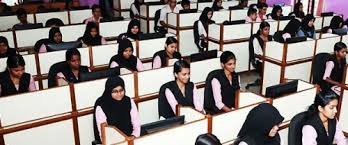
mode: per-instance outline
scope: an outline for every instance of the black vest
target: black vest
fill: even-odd
[[[169,57],[166,52],[165,50],[162,50],[157,52],[153,55],[153,59],[155,59],[156,56],[159,56],[161,60],[161,67],[165,67],[168,66],[167,61],[169,58]],[[173,57],[175,59],[179,59],[180,61],[181,57],[181,54],[178,52],[174,52]]]
[[[17,94],[26,92],[30,91],[28,90],[30,83],[30,74],[26,73],[24,73],[20,79],[18,91],[16,88],[14,84],[10,78],[10,75],[8,71],[7,71],[0,73],[1,94],[1,96],[4,96]]]
[[[346,60],[344,59],[342,59],[340,63],[338,61],[334,55],[333,57],[331,57],[330,61],[333,61],[334,63],[334,67],[331,73],[330,78],[335,81],[340,82],[342,82],[343,78],[344,68],[346,64]]]
[[[76,83],[80,82],[80,74],[83,73],[88,73],[89,71],[87,66],[80,66],[79,71],[78,78],[76,78],[72,71],[70,67],[63,69],[62,72],[65,78],[68,82]]]
[[[220,69],[219,70],[215,70],[209,73],[205,83],[206,86],[204,94],[204,107],[205,111],[209,114],[215,114],[223,112],[217,108],[215,104],[215,101],[212,89],[211,83],[214,78],[216,78],[219,82],[221,86],[221,91],[222,101],[225,105],[226,106],[230,108],[235,107],[235,92],[240,89],[238,77],[238,74],[234,72],[232,74],[232,85],[231,85],[224,72],[224,70]]]
[[[137,57],[133,56],[135,55],[130,56],[130,58],[126,60],[127,59],[121,58],[123,56],[119,55],[117,55],[113,56],[110,60],[109,65],[110,68],[112,62],[115,61],[118,65],[119,68],[124,68],[128,69],[132,71],[137,71]]]
[[[176,82],[177,81],[172,81],[163,85],[160,89],[160,96],[158,102],[159,108],[159,115],[164,117],[165,118],[170,118],[175,116],[174,112],[171,107],[166,98],[165,91],[167,88],[172,92],[175,97],[175,98],[178,103],[179,104],[183,106],[189,106],[194,107],[193,99],[193,95],[194,85],[192,82],[187,83],[185,87],[185,95],[181,92]]]
[[[328,122],[328,136],[322,122],[319,117],[319,115],[316,115],[316,116],[306,122],[305,125],[311,125],[316,131],[317,135],[318,135],[316,139],[317,143],[317,145],[333,145],[334,138],[336,130],[336,126],[337,120],[335,119],[329,119]]]

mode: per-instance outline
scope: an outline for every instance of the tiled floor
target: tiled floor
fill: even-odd
[[[243,90],[251,92],[258,94],[259,94],[260,90],[260,86],[249,87],[249,89],[245,89],[246,85],[250,83],[252,83],[259,78],[259,75],[257,73],[253,72],[246,72],[248,73],[244,73],[240,74],[241,84],[241,90]]]

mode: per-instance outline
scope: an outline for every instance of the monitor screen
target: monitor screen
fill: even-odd
[[[217,52],[219,51],[215,50],[208,50],[210,51],[206,51],[199,53],[191,54],[190,56],[191,62],[201,61],[204,60],[213,58],[217,58]]]
[[[105,78],[113,76],[117,76],[120,75],[120,70],[117,66],[116,68],[108,69],[106,70],[93,72],[83,73],[80,74],[80,79],[82,82],[87,81],[94,80],[98,79]]]
[[[300,42],[307,41],[307,37],[303,36],[304,37],[297,37],[287,38],[286,41],[288,43],[295,43]]]
[[[280,84],[272,86],[266,88],[266,97],[275,98],[288,94],[297,92],[298,80],[295,80],[293,81],[282,84]]]
[[[225,21],[224,20],[223,25],[235,25],[240,24],[244,24],[247,22],[244,20],[237,20],[235,21]]]
[[[47,46],[49,50],[54,51],[66,50],[76,48],[80,48],[82,45],[81,41],[73,41],[71,42],[64,42],[56,44],[54,43],[48,44]]]
[[[122,17],[112,17],[110,18],[103,18],[99,21],[104,22],[108,22],[117,21],[121,21],[125,19]]]
[[[31,29],[42,28],[43,26],[43,24],[42,23],[39,23],[35,24],[29,24],[19,25],[15,25],[13,28],[16,30],[22,30]]]
[[[195,9],[182,9],[184,10],[180,10],[179,13],[195,13],[199,10]]]
[[[328,16],[333,16],[334,14],[334,12],[323,12],[325,13],[321,13],[322,18],[323,17]]]
[[[167,119],[154,122],[146,124],[141,126],[141,136],[152,133],[160,131],[171,127],[184,124],[185,120],[185,116],[177,116],[175,117],[169,118]]]
[[[137,35],[139,36],[139,40],[146,40],[160,38],[164,38],[165,36],[165,34],[161,33],[144,33]]]

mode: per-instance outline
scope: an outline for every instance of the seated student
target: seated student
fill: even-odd
[[[134,19],[129,22],[127,32],[125,33],[120,34],[117,38],[119,39],[116,41],[122,41],[120,40],[130,38],[134,40],[139,40],[139,34],[141,33],[140,30],[140,21],[136,19]]]
[[[256,15],[258,15],[257,13],[257,9],[256,9],[252,7],[251,6],[248,10],[247,15],[248,15],[245,20],[246,20],[246,23],[250,23],[259,22],[263,21]]]
[[[160,12],[160,17],[157,25],[161,27],[165,27],[166,26],[166,22],[167,14],[170,13],[180,13],[178,12],[182,9],[181,7],[177,7],[176,5],[177,1],[175,0],[168,0],[168,4],[167,2],[166,6],[163,7]]]
[[[133,0],[135,1],[131,4],[130,9],[130,18],[133,19],[138,19],[140,15],[140,4],[139,0]]]
[[[51,51],[50,48],[47,47],[47,45],[52,43],[56,43],[56,44],[64,42],[62,40],[62,35],[59,28],[57,27],[52,27],[49,32],[49,36],[48,40],[44,42],[41,46],[39,50],[39,53],[49,52]]]
[[[25,72],[25,62],[22,56],[18,54],[14,55],[12,55],[7,58],[7,69],[3,72],[0,73],[0,96],[4,96],[17,94],[27,92],[35,91],[36,89],[35,82],[33,78],[30,74],[26,73]]]
[[[179,60],[174,63],[174,69],[173,74],[174,72],[175,80],[171,81],[161,86],[159,94],[159,98],[158,102],[159,106],[159,116],[161,116],[165,118],[170,118],[175,116],[176,112],[176,105],[189,106],[194,108],[198,111],[203,111],[203,100],[202,96],[198,96],[196,87],[193,83],[189,81],[190,79],[190,66],[187,62],[183,60]]]
[[[259,3],[258,5],[257,3],[258,12],[259,10],[258,14],[258,18],[262,20],[263,21],[267,19],[267,16],[266,16],[268,5],[265,3]]]
[[[196,140],[195,145],[222,145],[220,141],[215,135],[208,133],[204,134],[202,134],[198,136]]]
[[[298,32],[301,26],[301,22],[297,19],[291,19],[285,27],[283,31],[279,31],[274,34],[274,37],[275,41],[280,42],[284,42],[289,38],[296,37],[298,36],[297,32]]]
[[[64,26],[64,25],[63,21],[58,18],[52,18],[48,20],[47,20],[45,24],[45,27],[57,27]]]
[[[152,65],[153,69],[164,67],[168,66],[168,60],[171,59],[176,59],[181,60],[181,55],[177,50],[178,42],[176,38],[172,37],[168,37],[166,40],[165,45],[165,50],[163,50],[159,51],[154,54],[153,59]]]
[[[334,53],[326,63],[325,72],[323,77],[323,81],[319,84],[321,88],[323,91],[332,90],[339,95],[340,95],[341,90],[339,86],[339,83],[342,82],[344,73],[344,68],[346,64],[346,59],[347,47],[345,43],[341,42],[337,42],[334,46]]]
[[[295,4],[294,9],[294,11],[290,13],[289,12],[289,16],[295,16],[297,18],[303,19],[305,17],[305,13],[303,11],[303,4],[299,1]]]
[[[16,12],[17,17],[19,21],[19,23],[15,24],[13,27],[13,29],[17,29],[15,28],[23,25],[25,25],[30,24],[27,19],[27,13],[25,9],[21,8],[19,8]]]
[[[140,71],[144,70],[144,68],[142,62],[137,57],[133,55],[133,46],[131,42],[127,39],[122,39],[119,43],[118,50],[118,54],[113,56],[110,60],[109,64],[109,68],[114,68],[116,67],[125,68],[131,71]]]
[[[215,70],[209,73],[205,82],[204,101],[204,108],[207,114],[213,115],[218,113],[227,112],[231,111],[235,104],[235,95],[236,91],[240,89],[239,78],[238,74],[235,72],[236,62],[236,57],[231,51],[226,51],[221,54],[220,59],[222,69]]]
[[[6,37],[0,36],[0,58],[5,58],[9,56],[17,54],[16,50],[14,48],[10,48],[8,42],[8,41]]]
[[[84,73],[88,73],[89,71],[88,67],[86,66],[81,65],[81,56],[80,52],[76,49],[70,49],[66,51],[66,61],[64,62],[65,66],[60,69],[60,72],[57,73],[57,77],[55,78],[62,78],[68,81],[69,82],[76,83],[81,82],[80,79],[80,74]]]
[[[79,39],[83,44],[83,46],[90,46],[103,45],[107,44],[106,40],[100,35],[99,30],[99,26],[94,22],[91,22],[87,23],[85,31],[83,36],[80,38]]]
[[[314,102],[308,109],[305,116],[304,125],[302,129],[302,145],[333,145],[334,143],[338,145],[347,145],[345,137],[342,130],[341,131],[340,125],[336,117],[338,102],[338,97],[333,91],[324,92],[323,91],[316,95]]]
[[[327,27],[322,28],[322,32],[327,33],[335,33],[335,30],[339,29],[344,31],[347,32],[348,30],[347,25],[344,25],[344,21],[342,17],[340,16],[335,16],[331,19],[330,24],[330,26],[325,26]]]
[[[72,0],[68,1],[64,1],[66,2],[65,5],[66,3],[65,8],[65,9],[70,10],[77,10],[85,8],[81,6],[80,5],[80,1],[78,0]]]
[[[92,14],[93,16],[84,20],[84,22],[86,25],[89,21],[90,22],[100,23],[100,21],[102,18],[102,16],[101,11],[102,11],[100,6],[98,5],[93,5],[92,8]]]
[[[257,3],[258,4],[263,3],[267,3],[266,0],[258,0]]]
[[[283,13],[282,7],[278,5],[275,5],[272,10],[272,12],[273,13],[269,14],[268,19],[279,20],[279,18],[283,16],[282,11]]]
[[[231,7],[229,8],[232,9],[241,9],[248,8],[248,0],[239,0],[239,1],[238,5]]]
[[[249,112],[245,121],[243,125],[238,134],[238,138],[236,140],[233,144],[234,145],[280,145],[281,141],[281,139],[278,133],[279,128],[279,124],[280,125],[284,119],[284,118],[275,107],[270,104],[266,103],[262,103],[255,107]]]
[[[208,46],[208,37],[207,32],[209,24],[215,23],[215,21],[211,20],[212,16],[213,16],[213,12],[212,8],[206,7],[202,12],[197,23],[197,26],[198,30],[193,30],[199,33],[198,34],[198,35],[194,33],[195,35],[194,34],[195,39],[195,43],[198,43],[199,49],[200,52],[204,51]]]
[[[117,127],[121,131],[128,136],[139,137],[141,128],[140,127],[140,121],[139,114],[137,110],[137,107],[134,102],[131,98],[125,95],[126,90],[125,89],[125,85],[123,79],[117,76],[108,78],[105,85],[105,89],[101,97],[96,100],[94,107],[95,112],[94,113],[93,123],[95,140],[101,142],[101,124],[106,123],[109,125]]]
[[[190,1],[188,0],[182,0],[180,3],[181,8],[179,9],[185,10],[189,10],[190,8]]]
[[[225,8],[222,7],[222,0],[214,0],[212,7],[213,12],[214,11],[218,11]]]
[[[311,14],[307,14],[305,18],[302,21],[301,26],[298,32],[297,33],[298,36],[305,36],[311,38],[316,39],[315,27],[314,26],[315,17]]]
[[[263,52],[266,42],[271,41],[272,41],[272,37],[273,36],[269,35],[270,30],[270,26],[268,22],[264,21],[260,23],[260,25],[259,29],[256,34],[252,35],[249,40],[249,53],[254,53],[254,58],[251,54],[249,60],[254,61],[253,63],[252,61],[253,66],[258,70],[262,70],[262,63],[261,56],[263,56]]]

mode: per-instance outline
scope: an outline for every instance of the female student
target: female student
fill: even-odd
[[[139,13],[140,15],[139,11],[140,13],[140,4],[139,0],[133,0],[135,1],[131,4],[130,9],[130,18],[132,19],[139,18]]]
[[[246,20],[247,23],[261,22],[262,21],[257,15],[257,9],[256,9],[252,7],[251,6],[248,10],[247,15],[248,15],[245,20]]]
[[[294,11],[290,13],[289,12],[289,16],[295,16],[297,18],[303,19],[305,17],[305,13],[303,11],[303,5],[300,1],[296,3],[294,7]]]
[[[304,36],[314,39],[316,38],[315,31],[314,23],[315,19],[315,17],[311,14],[307,14],[305,18],[302,21],[301,26],[298,32],[297,33],[298,36]]]
[[[82,42],[84,46],[90,46],[103,45],[107,44],[106,40],[99,34],[99,29],[98,25],[94,22],[89,22],[88,24],[87,22],[86,28],[84,34],[81,38],[79,38],[81,42]]]
[[[202,134],[198,136],[196,140],[195,145],[222,145],[220,141],[215,135],[208,133],[204,134]]]
[[[165,50],[162,50],[155,53],[153,57],[154,58],[153,61],[152,65],[153,69],[168,66],[168,60],[171,59],[176,59],[181,60],[181,55],[177,50],[178,42],[176,38],[172,37],[168,37],[166,40],[165,45]]]
[[[323,77],[323,81],[319,84],[322,90],[325,91],[330,90],[330,89],[337,93],[339,95],[341,91],[340,88],[339,86],[338,88],[339,83],[343,81],[344,68],[346,64],[346,59],[347,47],[345,43],[341,42],[337,42],[334,46],[334,55],[332,55],[326,63],[324,76]]]
[[[117,67],[129,69],[131,71],[142,71],[143,69],[143,65],[141,61],[137,57],[133,55],[133,46],[129,39],[122,39],[119,43],[118,50],[118,54],[113,56],[110,60],[109,65],[110,68],[114,68]]]
[[[236,91],[240,89],[239,78],[238,74],[235,72],[236,62],[236,57],[231,51],[226,51],[221,54],[220,59],[222,69],[215,70],[209,73],[205,82],[206,85],[204,93],[205,98],[204,99],[204,108],[207,114],[214,114],[231,111],[235,104],[235,95]]]
[[[80,82],[80,74],[89,72],[89,70],[87,66],[82,66],[81,63],[81,56],[80,52],[76,49],[70,49],[66,51],[66,60],[64,63],[63,67],[61,68],[59,73],[57,73],[57,77],[59,78],[63,78],[69,82],[75,83]]]
[[[285,42],[286,40],[286,39],[298,36],[297,32],[299,31],[301,24],[301,22],[297,19],[291,19],[290,21],[285,27],[283,31],[276,32],[275,36],[274,37],[275,41],[280,42]]]
[[[275,5],[272,10],[271,14],[269,15],[268,19],[279,20],[279,18],[283,16],[282,11],[283,13],[282,7],[278,5]]]
[[[260,57],[263,56],[263,52],[266,42],[271,41],[272,41],[272,37],[273,36],[269,35],[270,29],[270,25],[268,22],[264,21],[260,23],[260,26],[258,32],[250,37],[249,44],[249,52],[252,54],[254,54],[254,58],[251,54],[249,59],[255,62],[252,62],[252,63],[257,70],[261,70],[262,68],[262,63]]]
[[[177,1],[175,0],[168,0],[166,4],[167,5],[163,7],[160,12],[160,16],[157,26],[161,27],[165,27],[166,26],[166,22],[167,14],[170,13],[179,13],[179,11],[183,8],[179,6],[177,6]],[[165,2],[164,0],[163,2]]]
[[[327,92],[323,91],[316,95],[316,96],[313,104],[309,107],[305,117],[305,121],[304,125],[302,129],[302,145],[333,145],[333,142],[336,142],[337,145],[347,145],[346,140],[344,135],[339,125],[339,123],[336,117],[338,102],[338,97],[334,92],[330,91]]]
[[[5,58],[9,56],[17,54],[16,50],[12,48],[9,47],[8,41],[6,37],[0,36],[0,58]]]
[[[158,104],[159,106],[159,116],[161,116],[165,118],[170,118],[175,116],[176,112],[176,106],[178,105],[195,107],[194,108],[199,111],[203,111],[203,99],[202,97],[197,95],[197,91],[196,87],[193,83],[189,81],[190,79],[190,66],[187,62],[183,60],[180,60],[174,63],[174,69],[173,74],[174,72],[175,80],[171,81],[163,85],[160,89]]]
[[[139,38],[139,34],[141,33],[140,30],[140,21],[136,19],[134,19],[130,21],[128,25],[128,28],[126,33],[123,33],[118,36],[118,41],[121,41],[123,39],[130,38],[134,40],[138,40]]]
[[[238,137],[236,141],[233,145],[280,145],[281,140],[279,134],[278,135],[279,126],[285,118],[280,114],[278,110],[270,104],[266,103],[262,103],[255,107],[249,112],[245,121],[243,125],[238,134]]]
[[[90,22],[100,23],[101,18],[102,20],[102,15],[101,11],[102,11],[100,6],[95,4],[95,5],[92,6],[92,14],[93,16],[84,20],[84,23],[88,24],[86,23]]]
[[[195,41],[197,41],[200,51],[204,51],[202,50],[208,47],[208,43],[207,32],[209,24],[216,23],[212,20],[211,19],[213,15],[213,11],[212,8],[206,7],[202,12],[197,23],[197,29],[199,30],[194,30],[198,32],[198,36],[194,35],[195,39]]]
[[[214,11],[218,11],[225,8],[222,7],[222,0],[214,0],[212,7],[213,12]]]
[[[259,11],[258,14],[258,18],[262,20],[263,21],[267,19],[267,16],[266,16],[268,5],[265,3],[260,3],[256,5],[258,6],[257,7]]]
[[[340,16],[335,16],[331,19],[330,24],[330,26],[325,27],[321,30],[325,33],[335,33],[336,30],[340,30],[346,32],[348,31],[348,29],[346,25],[344,25],[344,21],[342,17]]]
[[[21,8],[19,8],[16,12],[17,18],[19,21],[19,23],[14,25],[13,28],[13,29],[17,29],[15,28],[25,25],[30,24],[27,19],[27,13],[25,9]]]
[[[108,78],[105,85],[105,89],[101,97],[96,100],[94,107],[95,112],[94,113],[94,118],[93,122],[94,130],[94,135],[96,140],[101,141],[101,124],[106,123],[109,125],[117,127],[120,130],[126,135],[129,136],[140,137],[140,123],[139,114],[136,105],[132,99],[125,95],[126,90],[125,89],[125,85],[123,79],[117,76]]]
[[[8,56],[7,61],[7,69],[3,72],[0,73],[0,96],[4,96],[17,94],[31,91],[35,91],[36,89],[35,83],[33,78],[30,74],[26,73],[25,72],[25,62],[22,56],[18,54]]]
[[[48,52],[52,51],[50,50],[51,49],[47,47],[47,45],[52,43],[56,43],[56,44],[64,42],[62,40],[62,35],[59,28],[57,27],[52,27],[49,32],[49,37],[47,41],[42,44],[39,50],[39,53]]]

